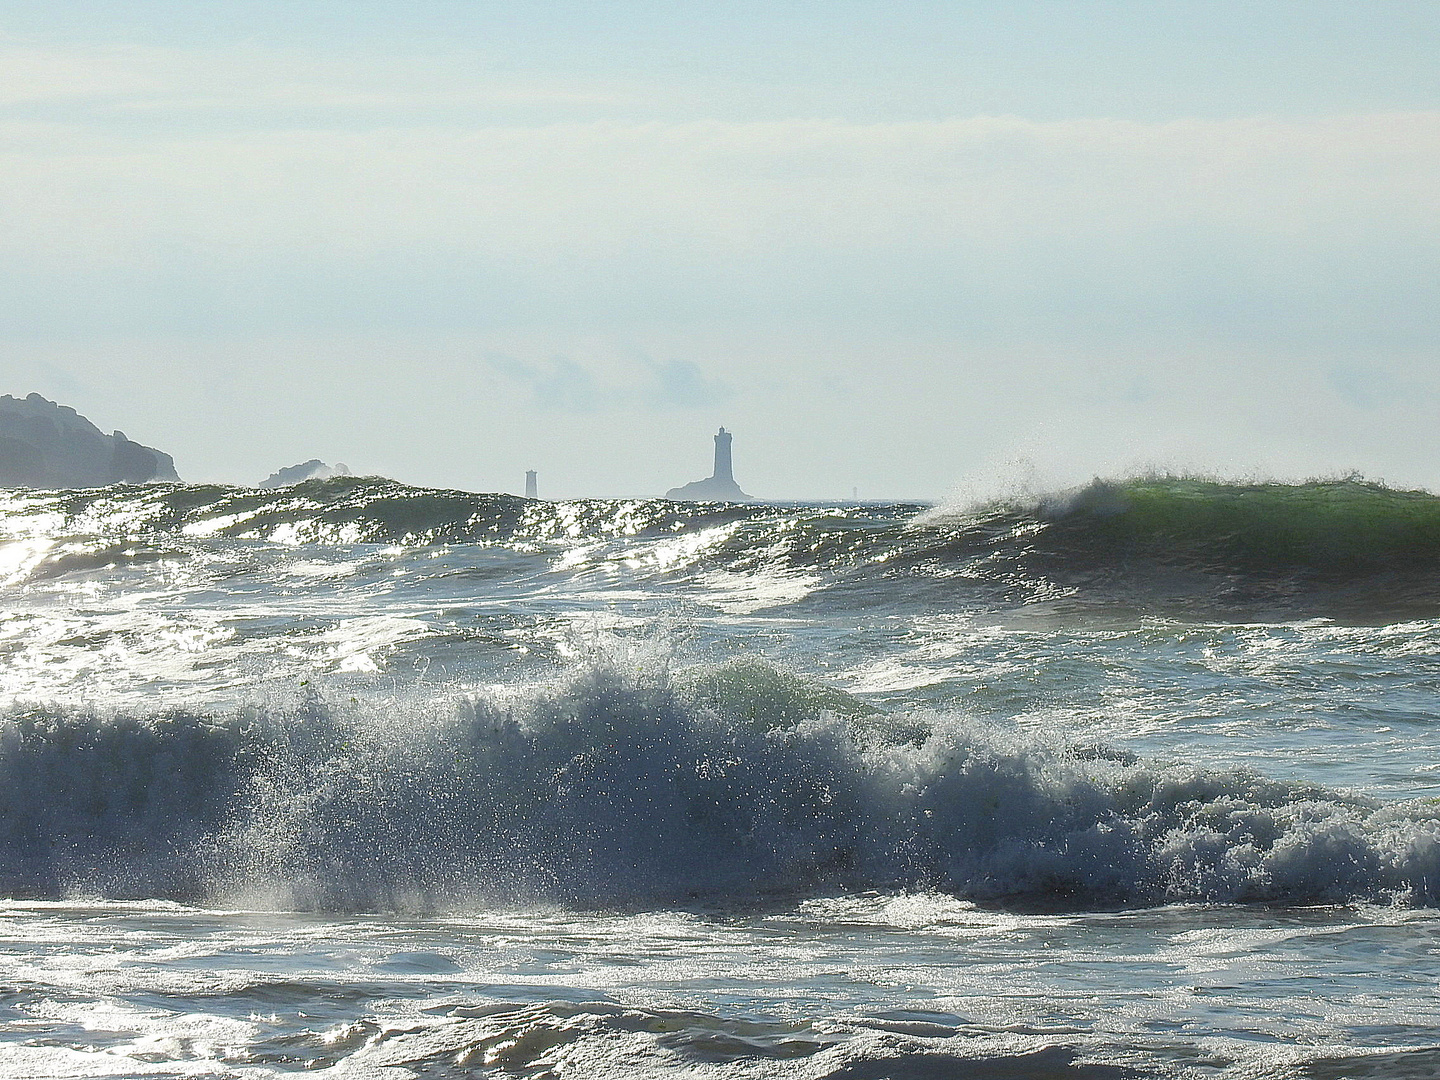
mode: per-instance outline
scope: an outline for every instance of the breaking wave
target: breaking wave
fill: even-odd
[[[35,707],[11,711],[0,723],[0,890],[11,896],[91,895],[223,900],[320,909],[418,908],[537,898],[584,906],[757,903],[834,890],[929,888],[979,902],[1075,909],[1187,901],[1311,903],[1360,900],[1431,905],[1440,900],[1440,807],[1432,800],[1389,803],[1236,770],[1142,761],[1100,748],[1031,741],[941,715],[880,713],[842,694],[752,663],[668,673],[627,662],[599,661],[578,669],[559,685],[442,700],[333,700],[318,696],[213,715],[175,710],[148,716]]]

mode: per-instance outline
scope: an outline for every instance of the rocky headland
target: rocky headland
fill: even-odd
[[[87,488],[119,483],[180,482],[170,455],[133,441],[117,430],[108,436],[74,409],[32,393],[22,400],[8,395],[0,396],[0,486],[44,488]]]

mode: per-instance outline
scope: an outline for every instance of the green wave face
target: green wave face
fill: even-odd
[[[1376,483],[1350,479],[1288,484],[1274,483],[1244,484],[1166,476],[1113,483],[1097,481],[1062,503],[1041,510],[1060,536],[1116,546],[1116,551],[1183,556],[1208,555],[1245,569],[1303,569],[1340,574],[1373,571],[1389,567],[1415,569],[1440,566],[1440,498],[1427,492],[1395,490]]]

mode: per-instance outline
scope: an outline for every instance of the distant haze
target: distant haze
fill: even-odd
[[[1287,478],[1357,471],[1402,484],[1440,488],[1440,6],[1432,3],[919,3],[897,7],[879,2],[662,4],[282,3],[18,3],[0,16],[0,394],[41,393],[171,455],[186,480],[252,481],[315,456],[413,483],[520,492],[531,468],[545,496],[651,495],[709,474],[716,428],[733,430],[735,480],[759,498],[938,497],[1014,481],[1053,486],[1153,467]]]

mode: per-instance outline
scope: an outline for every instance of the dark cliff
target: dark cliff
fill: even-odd
[[[0,486],[48,488],[95,487],[116,483],[139,483],[155,481],[179,481],[171,456],[130,440],[119,430],[108,436],[74,410],[33,393],[23,399],[0,395]]]

